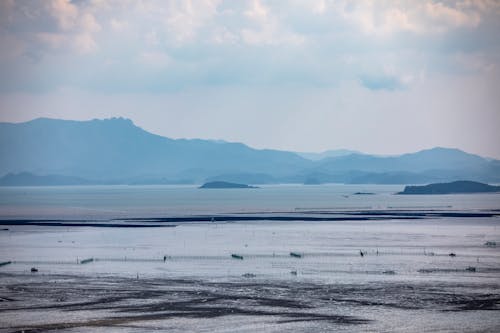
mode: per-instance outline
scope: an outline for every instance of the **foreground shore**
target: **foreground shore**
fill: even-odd
[[[435,283],[428,282],[402,283],[381,282],[368,284],[331,284],[290,281],[271,281],[243,278],[225,282],[192,279],[130,278],[111,276],[89,276],[46,274],[13,274],[1,273],[0,278],[1,292],[0,312],[1,332],[47,332],[51,331],[92,332],[98,331],[129,332],[143,332],[157,329],[170,331],[251,332],[258,330],[265,332],[306,331],[395,331],[412,332],[435,331],[475,332],[498,332],[500,328],[498,312],[500,308],[500,284],[497,280],[486,284],[468,284],[447,282]]]
[[[355,210],[338,212],[298,209],[292,212],[252,213],[155,218],[126,218],[102,220],[8,220],[0,235],[0,332],[149,332],[155,330],[173,332],[471,332],[500,332],[500,248],[496,246],[500,237],[500,219],[498,210]]]

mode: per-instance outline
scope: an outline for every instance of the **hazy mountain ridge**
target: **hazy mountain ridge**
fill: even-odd
[[[363,154],[353,154],[337,157],[327,158],[320,161],[319,170],[325,169],[329,170],[333,167],[337,170],[355,170],[372,172],[395,171],[421,172],[429,170],[452,169],[464,169],[475,168],[488,165],[491,162],[484,158],[456,149],[437,147],[430,149],[398,156],[381,157]]]
[[[129,178],[133,179],[163,177],[174,180],[192,177],[199,182],[210,176],[225,173],[247,172],[273,174],[275,170],[280,170],[280,174],[292,173],[308,166],[310,162],[293,153],[270,150],[257,150],[240,143],[224,143],[198,139],[190,140],[182,139],[174,140],[149,133],[136,126],[129,120],[117,118],[103,120],[75,121],[55,120],[42,118],[19,124],[0,123],[0,155],[2,159],[0,166],[0,174],[23,172],[45,175],[52,174],[81,177],[100,181]]]
[[[22,184],[33,182],[37,184],[48,184],[52,178],[55,185],[68,183],[151,184],[202,183],[206,181],[230,181],[253,184],[276,183],[324,183],[329,182],[352,183],[424,183],[465,179],[488,182],[500,182],[500,161],[483,158],[457,149],[435,148],[415,153],[385,157],[354,153],[344,150],[338,152],[341,156],[328,157],[316,161],[304,158],[292,152],[273,150],[257,150],[240,143],[195,139],[171,139],[150,133],[136,126],[129,119],[115,118],[102,120],[76,121],[41,118],[23,123],[0,123],[0,175],[11,173],[6,182],[5,177],[0,184],[14,184],[16,179]],[[36,176],[51,176],[42,179]],[[26,172],[20,175],[11,175]]]
[[[361,152],[353,150],[341,149],[336,149],[334,150],[329,150],[318,153],[304,152],[297,152],[296,154],[302,157],[313,161],[317,161],[322,160],[326,158],[333,157],[337,157],[349,155],[354,154],[362,154]]]

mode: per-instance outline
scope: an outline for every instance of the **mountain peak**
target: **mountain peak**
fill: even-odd
[[[135,125],[131,119],[122,117],[111,117],[113,118],[97,119],[92,119],[92,121],[98,121],[109,122],[125,124],[130,125]]]
[[[462,150],[455,148],[437,147],[433,147],[435,148],[425,149],[414,153],[406,154],[404,155],[413,155],[428,156],[453,157],[451,156],[458,157],[466,157],[483,158],[477,155],[471,154]]]
[[[420,152],[450,152],[465,153],[465,152],[457,148],[453,148],[437,146],[432,148],[426,149],[421,150]]]
[[[53,118],[45,117],[40,117],[21,123],[28,124],[47,124],[54,123],[52,124],[71,123],[75,124],[90,123],[108,123],[123,124],[136,126],[135,125],[132,120],[127,118],[121,117],[116,117],[101,119],[96,118],[89,120],[69,120]]]

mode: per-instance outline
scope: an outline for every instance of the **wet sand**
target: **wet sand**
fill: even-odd
[[[328,284],[289,280],[273,281],[241,277],[232,281],[220,282],[192,279],[138,278],[44,274],[19,274],[1,273],[0,278],[0,332],[39,332],[60,331],[83,332],[92,331],[143,332],[155,329],[172,331],[249,332],[257,330],[264,332],[307,331],[403,331],[407,332],[440,331],[443,325],[449,331],[499,332],[500,328],[500,281],[478,284],[470,284],[446,282],[424,282],[406,283],[382,282],[363,284]],[[404,318],[421,318],[411,325],[404,323]],[[474,329],[468,329],[465,323],[475,320]],[[425,318],[442,318],[432,323]]]

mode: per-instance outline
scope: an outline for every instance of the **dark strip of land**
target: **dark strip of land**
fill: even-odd
[[[428,210],[370,210],[348,211],[308,210],[302,210],[299,212],[253,213],[218,215],[181,216],[161,217],[141,217],[100,220],[42,219],[8,219],[0,220],[0,225],[21,225],[54,226],[99,227],[135,228],[154,227],[174,227],[179,223],[233,222],[272,221],[279,221],[283,222],[290,221],[319,222],[363,221],[378,220],[391,220],[395,219],[404,220],[411,220],[431,218],[488,218],[500,216],[500,211],[450,211]]]

